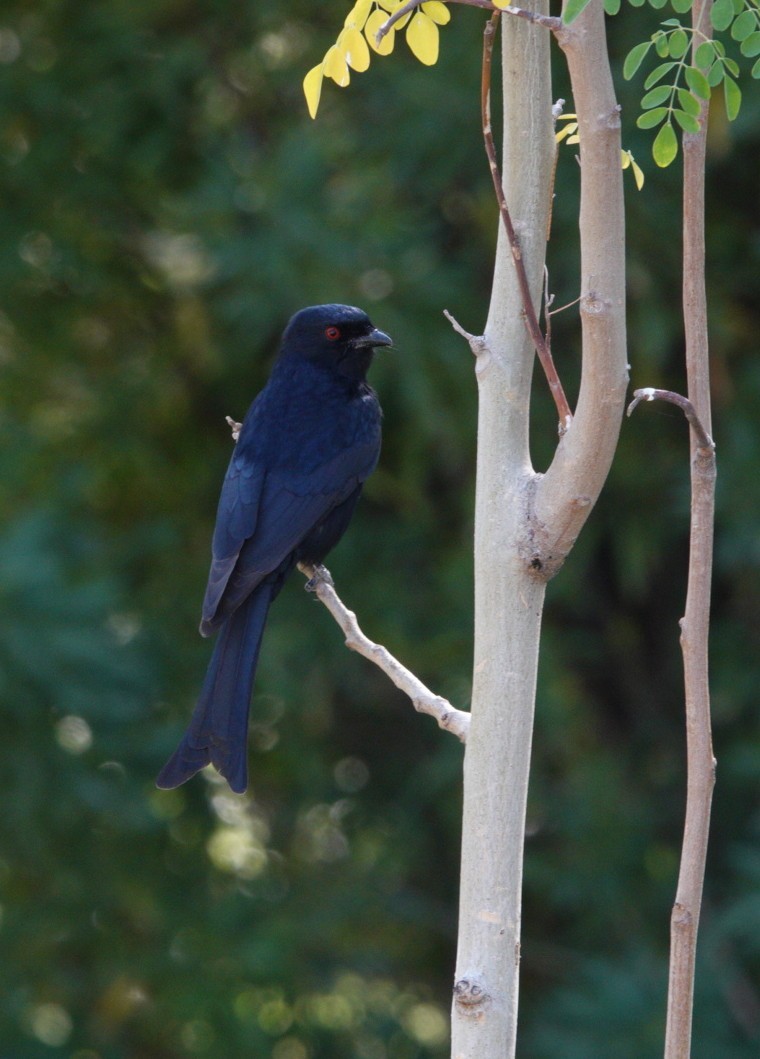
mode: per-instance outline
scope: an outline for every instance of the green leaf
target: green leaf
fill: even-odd
[[[738,41],[743,41],[755,30],[757,23],[757,18],[754,10],[746,10],[736,18],[731,28],[731,36]]]
[[[724,61],[724,65],[727,71],[734,75],[732,76],[738,77],[740,73],[740,70],[737,62],[729,57],[726,57]]]
[[[760,31],[756,31],[745,38],[740,47],[741,53],[747,57],[753,57],[756,55],[760,54]]]
[[[688,49],[689,43],[689,38],[685,31],[681,30],[675,30],[670,37],[668,49],[670,56],[677,59],[682,57]]]
[[[760,60],[759,58],[753,66],[751,71],[751,75],[753,78],[760,79]]]
[[[709,84],[713,88],[720,84],[722,82],[725,72],[722,63],[717,60],[710,69],[707,75]]]
[[[671,85],[659,85],[644,96],[641,101],[641,105],[643,109],[648,110],[654,107],[658,107],[670,97],[672,90]]]
[[[682,109],[687,113],[695,117],[699,117],[701,108],[699,100],[687,90],[683,89],[678,89],[678,98]]]
[[[649,6],[655,9],[659,9],[664,7],[669,0],[649,0]]]
[[[711,10],[710,16],[713,27],[719,31],[725,30],[731,23],[734,17],[734,12],[732,0],[716,0]]]
[[[708,69],[714,60],[714,48],[712,42],[703,42],[697,48],[694,57],[694,66],[704,70]]]
[[[700,132],[700,124],[696,117],[691,114],[679,109],[673,109],[673,115],[677,122],[684,131],[688,133],[697,134]]]
[[[586,7],[590,0],[568,0],[563,16],[564,23],[568,25],[576,19]]]
[[[677,65],[675,62],[668,62],[662,64],[657,67],[649,74],[644,83],[644,88],[649,89],[659,82],[671,69]]]
[[[636,7],[642,7],[647,0],[629,0],[630,5]]]
[[[624,62],[623,71],[624,79],[629,80],[634,76],[648,52],[651,46],[651,42],[647,41],[636,45],[628,54]]]
[[[676,12],[681,13],[686,13],[692,8],[692,0],[671,0],[671,5]]]
[[[741,104],[741,91],[737,83],[730,77],[726,75],[724,79],[724,88],[726,111],[728,119],[732,121],[736,118],[739,112]]]
[[[701,71],[693,67],[687,67],[684,72],[686,82],[694,96],[704,100],[710,100],[711,91],[708,79]]]
[[[654,141],[652,148],[652,152],[655,163],[660,167],[664,168],[670,165],[677,155],[678,151],[678,141],[674,130],[671,124],[667,122],[659,131]]]
[[[618,14],[621,6],[621,0],[604,0],[604,7],[605,13],[611,16]]]
[[[668,38],[666,34],[660,31],[659,31],[652,36],[657,54],[662,58],[667,58],[669,55],[668,42]]]
[[[742,13],[745,7],[745,0],[732,0],[732,4],[734,15],[737,16]]]
[[[663,120],[668,113],[668,108],[661,107],[656,109],[648,111],[640,115],[636,123],[639,128],[646,129],[653,128]]]

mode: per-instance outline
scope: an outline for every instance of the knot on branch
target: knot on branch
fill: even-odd
[[[591,290],[580,298],[580,304],[581,312],[591,315],[601,315],[610,309],[610,303],[599,295],[596,291]]]
[[[476,1020],[482,1019],[485,1013],[491,1004],[492,999],[481,980],[476,975],[459,979],[454,986],[454,1004],[459,1016]]]

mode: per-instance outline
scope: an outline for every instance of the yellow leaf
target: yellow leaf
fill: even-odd
[[[413,16],[406,33],[407,42],[412,52],[419,61],[426,65],[432,65],[437,62],[439,50],[439,33],[437,25],[429,18],[420,11]]]
[[[428,2],[422,3],[421,8],[422,12],[432,19],[432,21],[439,25],[445,25],[450,21],[451,15],[447,6],[439,0],[428,0]]]
[[[395,30],[393,27],[387,34],[378,44],[376,40],[376,35],[380,28],[387,20],[387,16],[384,11],[377,9],[369,16],[364,29],[364,32],[368,42],[372,49],[381,55],[388,55],[393,51],[395,40]]]
[[[358,29],[354,28],[346,28],[338,38],[338,46],[342,51],[349,66],[360,73],[366,71],[370,63],[370,54],[366,41]]]
[[[364,27],[374,0],[358,0],[344,21],[344,26],[348,28],[355,28],[360,30]]]
[[[510,6],[510,0],[493,0],[494,7],[499,8],[497,9],[503,10]]]
[[[630,150],[621,150],[621,164],[623,171],[630,166],[632,170],[637,189],[641,190],[644,184],[645,176],[639,165],[636,162]]]
[[[342,50],[335,44],[327,52],[324,59],[324,74],[332,79],[338,86],[343,87],[347,86],[350,81],[350,76],[345,56]]]
[[[309,112],[312,119],[316,117],[321,94],[321,90],[324,72],[324,63],[320,63],[309,71],[306,75],[303,82],[303,88]]]
[[[555,139],[557,143],[561,143],[565,139],[571,136],[577,132],[578,126],[577,122],[573,122],[566,125],[555,134]]]
[[[569,145],[580,144],[580,139],[577,133],[567,137],[566,144]]]
[[[390,14],[399,6],[398,0],[376,0],[378,6],[382,8]]]

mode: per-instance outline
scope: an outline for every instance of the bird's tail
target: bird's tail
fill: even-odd
[[[247,736],[251,694],[263,631],[269,607],[273,597],[273,585],[265,582],[261,584],[225,622],[220,631],[193,716],[178,748],[163,768],[156,781],[159,788],[168,789],[179,786],[210,762],[227,781],[234,792],[243,793],[247,786]]]

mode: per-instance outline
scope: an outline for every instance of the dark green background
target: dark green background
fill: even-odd
[[[461,746],[412,709],[369,664],[346,651],[337,627],[295,576],[271,615],[255,692],[250,757],[252,788],[244,801],[202,776],[176,792],[156,792],[152,781],[188,718],[210,650],[196,634],[217,493],[231,445],[224,414],[240,417],[265,378],[283,324],[297,307],[329,299],[361,304],[397,341],[372,370],[386,412],[384,454],[348,535],[330,562],[340,590],[367,629],[457,705],[468,705],[471,660],[471,544],[476,395],[470,353],[440,314],[447,307],[471,331],[483,328],[497,220],[477,117],[482,13],[457,8],[437,68],[423,69],[401,44],[343,92],[328,84],[317,123],[307,117],[300,81],[335,36],[348,4],[166,0],[10,0],[0,11],[0,709],[0,1056],[4,1059],[171,1059],[196,1056],[289,1059],[442,1059],[456,936]],[[520,1054],[537,1059],[647,1059],[661,1054],[670,906],[674,895],[684,794],[684,746],[677,620],[682,612],[688,523],[687,430],[676,410],[646,405],[625,425],[609,484],[566,568],[549,588],[527,841]],[[757,722],[760,267],[758,86],[747,81],[745,109],[731,128],[715,103],[709,162],[709,282],[719,486],[712,664],[717,775],[696,993],[694,1059],[750,1059],[760,1042],[760,735]],[[679,301],[679,165],[657,172],[649,158],[650,136],[634,128],[641,84],[620,84],[625,142],[648,173],[643,193],[627,178],[631,383],[684,389]],[[559,305],[577,297],[577,162],[563,147],[550,252],[551,284]],[[573,309],[554,320],[555,359],[571,393],[577,388],[578,322]],[[654,30],[661,13],[627,10],[610,28],[617,75],[628,47]],[[535,465],[546,466],[556,425],[540,379],[536,381]],[[555,95],[570,98],[559,59]]]

